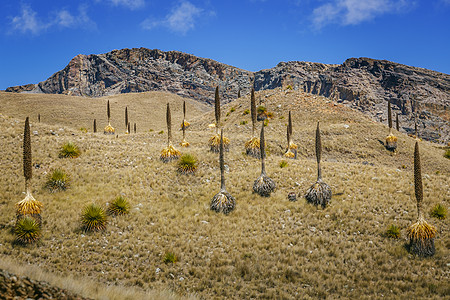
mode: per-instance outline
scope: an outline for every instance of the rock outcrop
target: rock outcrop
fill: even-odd
[[[54,287],[43,281],[37,281],[21,276],[16,276],[4,270],[0,270],[0,299],[10,300],[17,299],[50,299],[73,300],[88,300],[88,298],[84,298],[76,295],[66,290]]]
[[[166,91],[203,101],[211,104],[214,100],[214,93],[216,85],[220,87],[222,98],[225,103],[236,98],[239,88],[245,91],[249,90],[254,73],[220,63],[210,59],[206,59],[176,51],[165,52],[158,50],[151,50],[144,48],[129,49],[115,50],[108,53],[96,55],[76,55],[64,69],[55,73],[48,79],[35,85],[33,91],[45,93],[97,97],[123,93],[151,91]],[[11,87],[5,91],[21,91],[21,87]]]
[[[108,53],[96,55],[77,55],[65,68],[39,84],[14,87],[10,87],[5,91],[14,92],[54,93],[95,97],[124,93],[150,91],[166,91],[212,104],[214,100],[214,88],[219,85],[223,101],[228,102],[236,98],[239,88],[244,95],[254,86],[256,91],[286,86],[331,98],[360,110],[379,121],[386,121],[387,101],[392,101],[394,114],[398,113],[402,130],[412,134],[414,130],[414,122],[418,122],[419,134],[422,138],[437,142],[446,143],[450,142],[450,75],[382,60],[376,60],[368,58],[350,58],[340,65],[293,61],[279,63],[276,67],[253,73],[211,60],[175,51],[166,52],[141,48],[113,50]]]
[[[414,134],[414,121],[418,122],[419,136],[428,140],[445,143],[450,140],[450,75],[425,69],[408,66],[383,60],[376,60],[368,58],[350,58],[340,65],[327,65],[318,63],[302,62],[283,62],[271,69],[259,71],[255,75],[255,90],[268,89],[289,85],[295,89],[300,89],[307,92],[324,96],[344,103],[362,111],[379,121],[385,121],[387,117],[387,101],[392,101],[394,114],[399,113],[400,127],[408,133]]]

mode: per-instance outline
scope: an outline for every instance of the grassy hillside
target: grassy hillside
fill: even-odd
[[[260,160],[245,156],[244,143],[251,135],[251,116],[243,112],[251,106],[248,95],[221,108],[225,134],[231,141],[230,151],[225,155],[227,189],[237,200],[236,210],[226,216],[209,211],[210,200],[220,189],[218,155],[208,151],[207,140],[214,132],[207,126],[215,120],[213,110],[188,100],[188,121],[192,124],[186,135],[192,146],[186,149],[179,147],[182,98],[164,93],[129,94],[95,99],[54,95],[0,94],[1,163],[0,186],[0,258],[19,264],[31,264],[56,275],[78,277],[106,284],[145,290],[171,290],[178,294],[210,298],[354,298],[443,298],[449,295],[449,221],[429,217],[429,210],[439,202],[448,208],[450,201],[450,161],[443,157],[444,151],[427,142],[420,142],[424,190],[424,204],[427,220],[438,228],[435,257],[424,259],[410,255],[406,249],[406,227],[417,220],[413,181],[413,152],[415,140],[401,133],[395,133],[399,139],[398,154],[392,154],[380,143],[387,136],[388,128],[356,112],[321,97],[298,92],[274,90],[257,93],[257,104],[261,101],[274,115],[266,128],[267,155],[266,172],[277,184],[277,189],[269,199],[252,194],[252,183],[260,174]],[[45,205],[43,215],[43,237],[37,245],[22,247],[13,245],[14,236],[11,231],[15,221],[14,204],[24,197],[24,181],[22,173],[22,140],[24,119],[28,114],[31,118],[32,141],[33,159],[41,167],[33,169],[33,195]],[[80,229],[80,215],[83,207],[92,202],[105,206],[120,194],[133,206],[129,215],[110,219],[105,233],[84,234]],[[316,178],[316,164],[314,156],[314,133],[317,120],[321,121],[323,155],[322,178],[331,186],[334,196],[325,210],[307,204],[302,196]],[[159,159],[159,153],[166,144],[165,107],[167,101],[171,102],[174,143],[180,151],[195,155],[200,163],[196,175],[178,175],[175,161],[165,165]],[[64,192],[50,193],[43,189],[47,174],[56,167],[64,168],[72,177],[71,188]],[[288,110],[293,112],[293,141],[300,147],[297,161],[283,158]],[[96,117],[99,131],[106,125],[106,102],[111,100],[112,116],[111,124],[118,130],[119,137],[92,134],[92,120]],[[58,147],[69,141],[76,143],[83,152],[77,159],[58,159]],[[124,135],[123,111],[128,104],[131,123],[137,122],[138,134]],[[391,223],[401,227],[401,239],[388,239],[384,233]],[[297,202],[288,202],[287,195],[291,190],[300,194]],[[175,263],[164,263],[164,256],[170,252],[178,258]],[[285,168],[279,166],[283,160],[288,162]],[[41,123],[37,122],[37,113],[41,113]]]

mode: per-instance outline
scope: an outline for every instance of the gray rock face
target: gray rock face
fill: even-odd
[[[255,72],[255,90],[272,89],[278,87],[291,85],[295,89],[328,97],[353,107],[371,116],[378,121],[387,121],[387,100],[393,104],[393,117],[395,121],[395,114],[399,113],[400,129],[409,133],[414,134],[414,119],[418,124],[419,136],[425,139],[437,142],[448,143],[450,139],[450,130],[449,126],[450,116],[450,75],[382,60],[376,60],[368,58],[350,58],[341,65],[327,65],[318,63],[302,62],[283,62],[271,69]]]
[[[211,60],[175,51],[166,52],[141,48],[113,50],[108,53],[96,55],[79,55],[73,58],[65,68],[41,83],[9,88],[5,91],[18,92],[53,93],[97,97],[122,93],[152,91],[166,91],[212,104],[214,100],[214,88],[219,85],[223,102],[228,102],[236,98],[240,88],[245,95],[254,86],[256,91],[286,86],[331,98],[362,111],[378,121],[387,121],[387,101],[392,101],[394,117],[398,112],[401,130],[410,133],[414,133],[414,119],[418,123],[419,137],[436,142],[446,143],[450,142],[450,75],[382,60],[376,60],[368,58],[350,58],[340,65],[293,61],[279,63],[276,67],[254,73],[240,69]]]
[[[72,59],[66,67],[35,87],[34,92],[96,97],[123,93],[153,91],[168,91],[186,97],[192,98],[209,103],[213,103],[215,87],[219,86],[223,102],[228,102],[237,97],[238,90],[249,91],[254,73],[206,59],[175,51],[164,52],[159,50],[151,50],[143,48],[115,50],[108,53],[96,55],[78,55]],[[21,91],[20,87],[11,87],[6,91]]]

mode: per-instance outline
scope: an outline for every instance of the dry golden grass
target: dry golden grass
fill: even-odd
[[[214,110],[188,100],[189,152],[198,158],[198,170],[194,176],[178,176],[176,162],[165,164],[159,160],[160,149],[166,145],[167,136],[156,132],[166,130],[165,111],[167,101],[171,102],[173,123],[182,121],[182,98],[164,93],[129,94],[95,99],[57,95],[0,94],[0,130],[2,171],[0,178],[0,260],[8,260],[13,265],[31,264],[42,271],[62,278],[82,276],[83,282],[99,282],[126,293],[128,288],[144,292],[169,290],[181,295],[195,295],[201,298],[307,298],[349,298],[353,299],[386,298],[448,298],[450,245],[448,220],[428,220],[437,228],[435,257],[424,259],[414,257],[405,250],[407,226],[418,219],[413,184],[413,153],[415,140],[397,131],[398,146],[395,154],[384,148],[386,126],[372,121],[361,114],[321,97],[298,92],[277,90],[256,93],[274,116],[265,130],[267,149],[266,170],[277,184],[277,190],[267,199],[252,193],[253,180],[260,174],[260,161],[245,154],[245,143],[251,134],[251,124],[240,125],[243,120],[250,121],[250,115],[243,115],[250,101],[246,96],[223,106],[223,112],[236,108],[223,120],[225,133],[230,139],[230,149],[225,155],[227,189],[236,199],[236,209],[227,216],[213,212],[209,207],[211,199],[220,187],[218,154],[209,152],[208,139],[214,132],[207,127],[214,119]],[[23,121],[28,114],[31,118],[33,162],[40,164],[31,181],[33,196],[44,204],[42,238],[35,246],[15,247],[11,230],[15,222],[15,203],[23,198],[22,149]],[[427,142],[421,142],[421,156],[424,188],[424,211],[439,203],[448,206],[450,202],[450,165],[442,150]],[[79,224],[81,208],[92,201],[104,206],[120,194],[127,198],[131,206],[130,214],[110,219],[105,233],[82,234]],[[331,187],[334,195],[326,209],[317,209],[299,196],[297,202],[287,201],[288,192],[305,193],[317,175],[314,145],[315,127],[319,119],[321,123],[322,143],[322,177]],[[70,190],[52,194],[42,189],[47,173],[56,168],[64,168],[73,178]],[[298,159],[281,168],[285,147],[286,119],[279,118],[293,111],[294,139],[298,146]],[[106,125],[106,99],[111,101],[111,125],[118,128],[119,137],[92,133],[92,119],[97,118],[98,129]],[[83,154],[75,160],[58,159],[58,146],[69,141],[76,142]],[[130,120],[138,124],[139,133],[124,135],[122,114],[125,106],[129,108]],[[401,239],[387,239],[383,233],[391,223],[401,228]],[[179,261],[169,264],[164,262],[165,253],[174,253]],[[182,140],[182,131],[174,131],[172,143],[177,144]],[[41,123],[37,123],[37,113],[41,113]],[[80,131],[81,126],[89,129],[87,133]]]

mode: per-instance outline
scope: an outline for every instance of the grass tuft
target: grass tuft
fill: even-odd
[[[82,228],[85,232],[89,232],[104,231],[106,228],[107,219],[105,211],[102,207],[93,203],[88,205],[84,209],[82,213],[81,220],[81,224]]]
[[[48,174],[46,183],[45,184],[45,188],[52,193],[60,191],[65,191],[70,185],[69,186],[70,181],[70,177],[63,169],[57,168],[50,173]]]
[[[392,225],[391,224],[387,230],[386,230],[385,234],[387,237],[396,239],[400,238],[400,228],[397,226],[393,224]]]
[[[59,158],[76,158],[80,156],[81,152],[76,144],[72,143],[73,142],[69,142],[67,143],[62,145],[60,149],[59,156]]]
[[[181,156],[179,163],[178,161],[178,166],[177,171],[182,174],[194,174],[197,169],[198,166],[196,157],[190,154],[183,154],[185,155]]]
[[[130,210],[130,206],[128,201],[124,198],[121,196],[119,196],[113,200],[108,206],[107,211],[108,215],[116,216],[120,215],[124,215],[128,214]]]
[[[280,168],[288,167],[286,166],[288,165],[287,161],[283,160],[280,162],[280,166],[279,164]]]
[[[14,229],[14,232],[16,236],[16,242],[23,245],[31,244],[37,241],[41,236],[41,228],[38,222],[34,219],[28,216],[26,216],[18,221]]]
[[[166,252],[163,258],[163,262],[167,264],[173,264],[177,262],[178,260],[177,256],[173,252],[169,251],[167,252]]]
[[[447,210],[448,209],[444,206],[440,204],[436,204],[432,209],[430,213],[430,216],[438,219],[442,220],[446,218]]]

